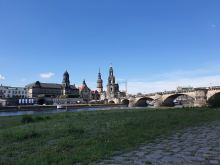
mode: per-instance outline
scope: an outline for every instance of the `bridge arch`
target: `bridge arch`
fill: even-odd
[[[182,96],[186,96],[188,101],[193,103],[195,99],[195,98],[189,95],[182,93],[176,93],[178,94],[173,94],[168,96],[163,99],[163,101],[162,105],[165,106],[172,106],[170,107],[175,106],[174,100],[175,101],[178,97]],[[180,101],[179,104],[183,104],[183,101]]]
[[[149,97],[144,97],[140,98],[135,102],[135,106],[138,107],[146,107],[150,104],[148,103],[152,101],[155,100]]]
[[[112,100],[108,102],[110,103],[108,104],[114,104],[116,103]]]
[[[214,107],[220,107],[220,91],[214,93],[210,96],[208,97],[210,98],[207,98],[208,105]]]
[[[124,99],[120,102],[123,104],[128,106],[130,102],[128,99]]]
[[[209,90],[207,93],[207,100],[208,100],[215,95],[219,93],[220,93],[220,90]]]

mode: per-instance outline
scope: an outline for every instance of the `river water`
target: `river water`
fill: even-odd
[[[14,116],[27,115],[31,115],[48,114],[58,113],[69,112],[76,112],[89,111],[106,110],[112,110],[117,109],[121,110],[132,109],[145,109],[148,107],[131,107],[133,108],[125,107],[105,107],[93,108],[89,107],[91,108],[86,108],[72,109],[64,110],[66,109],[62,109],[58,110],[60,109],[49,110],[33,111],[34,110],[21,111],[5,112],[0,112],[0,116]]]

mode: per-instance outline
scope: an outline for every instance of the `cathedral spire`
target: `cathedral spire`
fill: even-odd
[[[98,78],[99,79],[101,79],[101,72],[99,67]]]
[[[85,85],[87,85],[85,79],[83,81],[83,85],[87,86]]]
[[[109,73],[109,77],[112,76],[113,76],[113,68],[112,64],[110,64]]]

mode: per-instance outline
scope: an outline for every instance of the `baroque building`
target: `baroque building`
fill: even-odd
[[[102,80],[100,71],[99,69],[97,84],[97,91],[99,92],[100,96],[100,100],[103,101],[113,102],[118,103],[120,102],[120,98],[126,96],[126,93],[124,92],[120,92],[119,88],[119,84],[117,82],[116,84],[116,79],[114,75],[114,71],[112,66],[110,66],[109,71],[108,81],[107,85],[107,89],[105,92],[103,89],[103,80]]]
[[[87,85],[85,81],[85,79],[82,84],[79,88],[79,92],[81,99],[82,97],[84,101],[87,102],[91,100],[91,90]]]
[[[118,98],[119,98],[120,94],[119,88],[119,84],[117,82],[116,84],[114,73],[112,65],[111,67],[110,65],[109,74],[107,88],[107,94],[106,92],[107,99]]]
[[[76,85],[70,85],[69,74],[67,71],[63,74],[63,79],[62,84],[50,83],[42,83],[38,81],[35,82],[26,86],[28,98],[48,97],[53,98],[59,97],[74,98],[78,98],[79,96],[79,89],[74,86]]]
[[[103,93],[103,81],[101,75],[100,68],[99,70],[97,84],[97,90],[100,94]]]
[[[75,85],[70,85],[69,73],[66,71],[63,76],[62,87],[62,94],[64,97],[71,98],[75,98],[79,97],[79,91],[76,87]]]

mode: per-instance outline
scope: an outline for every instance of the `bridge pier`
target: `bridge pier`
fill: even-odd
[[[133,98],[129,100],[129,104],[128,107],[134,107],[136,102],[135,99],[134,100]]]
[[[156,94],[155,97],[154,103],[154,107],[158,107],[162,106],[163,101],[162,96],[161,94]]]
[[[209,90],[201,88],[196,88],[195,95],[194,107],[202,107],[207,106],[207,91]]]

